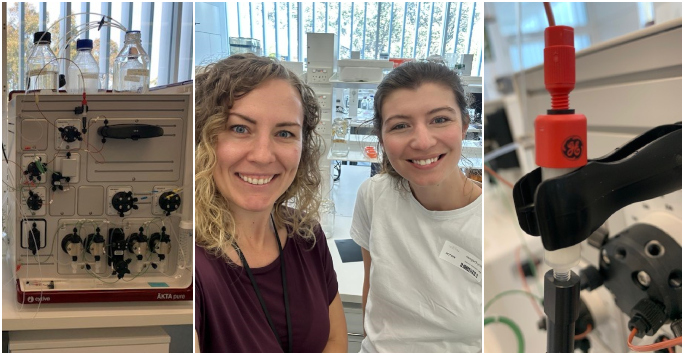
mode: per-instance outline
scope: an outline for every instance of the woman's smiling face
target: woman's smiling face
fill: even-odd
[[[297,173],[302,152],[302,128],[304,116],[302,100],[298,91],[285,80],[274,79],[266,82],[236,101],[230,111],[225,130],[218,135],[216,149],[217,161],[213,176],[217,189],[229,203],[231,209],[237,208],[252,212],[271,210],[276,200],[290,187]]]
[[[453,92],[447,87],[439,84],[425,83],[415,89],[398,89],[387,96],[382,105],[382,128],[381,133],[382,145],[393,168],[412,184],[420,186],[440,185],[457,169],[461,155],[462,145],[467,129],[463,124],[461,114]]]

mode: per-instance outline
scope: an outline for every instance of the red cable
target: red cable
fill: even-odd
[[[549,2],[543,2],[546,14],[549,24],[549,26],[555,26],[555,19],[552,11],[551,6]]]
[[[591,324],[587,324],[586,330],[583,333],[575,335],[574,340],[580,340],[584,338],[591,332],[593,328],[592,328]]]
[[[485,171],[492,175],[498,180],[506,185],[511,188],[514,188],[514,185],[502,177],[492,169],[489,166],[485,165],[484,167]]]
[[[682,346],[682,336],[676,338],[652,344],[646,345],[636,345],[632,344],[632,341],[638,331],[636,327],[632,329],[628,338],[628,346],[631,350],[639,352],[654,351],[670,348],[677,345]]]

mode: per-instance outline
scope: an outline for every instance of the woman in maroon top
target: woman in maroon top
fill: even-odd
[[[331,258],[324,236],[317,221],[320,177],[318,166],[320,139],[314,128],[319,122],[320,110],[313,91],[288,70],[272,59],[241,53],[207,66],[196,78],[196,175],[195,328],[201,352],[347,352],[346,324]]]

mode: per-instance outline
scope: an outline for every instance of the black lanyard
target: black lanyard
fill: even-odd
[[[272,320],[270,314],[262,297],[259,288],[248,264],[240,249],[234,244],[235,249],[241,260],[243,266],[246,271],[249,278],[269,324],[283,352],[292,353],[292,338],[291,323],[289,305],[285,264],[282,254],[282,246],[272,214],[271,216],[271,221],[272,221],[279,250],[279,255],[281,267],[281,274],[285,308],[288,340],[288,349],[285,350]]]

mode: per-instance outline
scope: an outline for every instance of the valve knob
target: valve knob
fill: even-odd
[[[82,141],[82,135],[81,133],[76,127],[72,126],[68,126],[64,127],[59,127],[58,129],[60,133],[61,137],[65,142],[69,143],[73,142],[77,140]]]
[[[139,200],[133,197],[131,191],[126,192],[117,192],[112,198],[111,203],[115,210],[119,212],[119,217],[124,217],[124,214],[132,209],[138,209],[138,206],[134,204]]]
[[[41,181],[41,177],[42,173],[47,167],[47,165],[41,162],[42,160],[40,157],[38,161],[30,162],[27,167],[24,171],[24,175],[28,175],[28,179],[31,181],[38,180],[36,181]],[[41,163],[41,166],[37,165]]]
[[[167,216],[172,212],[176,210],[180,207],[181,201],[180,195],[174,192],[168,191],[161,194],[159,198],[159,206],[165,211]]]
[[[37,194],[31,191],[29,191],[29,197],[28,197],[26,202],[29,209],[34,211],[38,210],[42,208],[43,202],[42,198]]]

